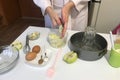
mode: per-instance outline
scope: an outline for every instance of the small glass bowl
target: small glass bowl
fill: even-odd
[[[19,58],[19,51],[14,47],[6,45],[7,46],[0,46],[0,74],[4,73],[12,69],[16,64]]]
[[[58,29],[52,29],[50,33],[48,35],[48,41],[50,45],[54,48],[60,48],[65,46],[67,38],[67,34],[63,37],[61,37],[61,34]]]
[[[40,36],[40,32],[34,31],[35,32],[30,32],[27,34],[30,41],[31,40],[35,40],[39,38]]]

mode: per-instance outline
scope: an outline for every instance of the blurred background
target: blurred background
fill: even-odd
[[[15,39],[30,25],[41,27],[44,27],[44,19],[41,13],[40,7],[39,9],[33,2],[33,0],[0,0],[0,45],[7,44],[9,44]],[[119,6],[120,0],[91,0],[94,1],[101,1],[101,3],[93,3],[94,6],[92,6],[92,13],[90,13],[91,17],[89,22],[91,26],[93,26],[95,25],[97,32],[108,33],[109,33],[109,31],[114,29],[119,23],[120,25],[120,10]],[[96,21],[96,17],[99,5],[100,5],[98,16]],[[96,26],[95,24],[96,23]]]

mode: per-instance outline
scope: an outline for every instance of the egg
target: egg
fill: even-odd
[[[34,52],[30,52],[26,54],[25,59],[28,61],[30,61],[36,58],[37,54]]]
[[[32,48],[32,52],[39,53],[41,49],[39,45],[37,45]]]

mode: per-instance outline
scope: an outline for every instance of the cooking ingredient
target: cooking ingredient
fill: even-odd
[[[30,61],[36,58],[37,54],[34,52],[30,52],[26,54],[25,59],[28,61]]]
[[[120,38],[116,39],[115,43],[118,44],[120,44]]]
[[[42,64],[44,61],[42,57],[42,56],[41,54],[41,59],[37,62],[40,64]]]
[[[39,32],[34,32],[28,35],[30,40],[34,40],[39,38],[40,34]]]
[[[16,41],[11,45],[14,47],[18,49],[19,50],[23,47],[22,43],[18,41]]]
[[[77,53],[76,53],[72,51],[67,53],[66,53],[63,58],[64,61],[70,64],[71,63],[75,62],[77,59]]]
[[[37,45],[32,48],[32,52],[39,53],[41,49],[39,45]]]
[[[59,33],[62,33],[63,27],[61,24],[59,27]]]
[[[65,45],[65,40],[58,35],[54,33],[51,33],[51,35],[50,33],[48,37],[50,45],[55,48],[59,48]]]
[[[45,54],[44,61],[47,62],[48,61],[48,57],[46,51]]]

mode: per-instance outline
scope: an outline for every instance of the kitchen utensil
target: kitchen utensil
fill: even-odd
[[[26,38],[26,42],[24,47],[23,48],[23,52],[26,54],[31,51],[29,50],[31,49],[29,43],[29,38],[27,34]]]
[[[55,57],[55,58],[54,62],[52,66],[48,68],[47,72],[47,76],[50,77],[52,77],[54,75],[55,71],[55,67],[56,63],[59,58],[60,54],[62,51],[62,49],[60,48],[57,53]]]
[[[60,18],[59,18],[61,22],[61,25],[60,25],[56,27],[52,27],[51,31],[48,35],[48,41],[51,46],[55,48],[60,48],[65,46],[67,38],[67,32],[64,33],[64,35],[63,35],[64,23],[62,19]]]
[[[44,61],[42,54],[41,57],[39,61],[37,62],[40,64],[42,64]]]
[[[0,74],[6,73],[7,72],[11,70],[16,64],[19,58],[19,53],[18,49],[17,49],[14,47],[7,45],[3,46],[0,46],[0,51],[1,49],[0,56]]]
[[[48,57],[46,51],[45,54],[44,61],[47,62],[49,58]]]
[[[83,46],[80,46],[84,43],[82,41],[84,36],[84,32],[80,32],[73,34],[70,39],[69,42],[69,46],[71,50],[72,51],[76,52],[78,54],[78,58],[88,61],[92,61],[100,59],[100,58],[106,54],[107,50],[107,40],[106,42],[105,38],[98,34],[95,35],[93,46],[91,46],[90,50],[87,48],[83,48]]]
[[[114,42],[112,32],[110,30],[110,38],[112,47],[114,50]]]
[[[120,44],[115,44],[114,46],[114,50],[113,47],[110,52],[110,55],[108,60],[109,64],[113,67],[118,68],[120,67]]]
[[[37,40],[40,36],[40,32],[36,31],[32,32],[33,31],[29,32],[28,31],[28,35],[27,33],[29,40]]]
[[[120,44],[120,29],[117,29],[115,38],[114,43],[115,44]]]
[[[67,32],[65,36],[61,38],[61,32],[60,34],[58,29],[51,29],[50,33],[48,34],[48,38],[47,38],[50,45],[54,48],[60,48],[65,46],[67,38]]]
[[[95,49],[93,47],[95,43],[95,41],[96,31],[94,27],[89,26],[87,27],[86,27],[83,38],[82,37],[82,42],[81,47],[84,49],[91,50]]]
[[[120,44],[118,43],[114,43],[112,32],[110,30],[110,37],[112,48],[111,47],[110,55],[108,61],[111,66],[116,68],[120,67],[120,61],[119,63],[120,59]]]

